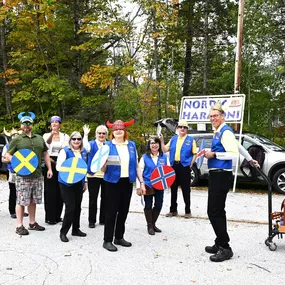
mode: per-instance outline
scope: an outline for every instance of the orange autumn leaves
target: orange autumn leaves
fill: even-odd
[[[0,78],[6,79],[5,80],[5,85],[15,85],[21,82],[21,80],[16,76],[20,73],[19,72],[13,69],[9,68],[8,67],[5,71],[0,73]]]

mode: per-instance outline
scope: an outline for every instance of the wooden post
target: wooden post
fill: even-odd
[[[234,94],[239,94],[240,92],[240,83],[242,63],[242,52],[243,32],[244,8],[244,0],[239,0],[238,20],[237,35],[236,57],[235,64],[235,69],[234,90]],[[235,192],[236,187],[237,175],[239,160],[238,158],[237,161],[234,175],[233,192]],[[243,127],[236,123],[234,125],[234,129],[235,131],[239,131],[240,134],[239,139],[239,143],[241,142],[241,138],[242,128]]]
[[[243,33],[243,29],[244,9],[244,0],[239,0],[238,22],[237,37],[236,55],[235,66],[235,75],[234,88],[234,92],[235,94],[239,94],[240,92],[240,79],[241,75],[242,59],[242,51]]]

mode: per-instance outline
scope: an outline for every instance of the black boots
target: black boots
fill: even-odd
[[[147,228],[148,232],[150,235],[154,235],[156,231],[160,233],[162,231],[158,228],[157,228],[155,224],[157,220],[160,213],[161,212],[154,209],[145,209],[144,211],[147,223]]]
[[[162,231],[158,228],[157,228],[155,224],[159,216],[160,213],[161,212],[154,209],[152,209],[152,219],[154,231],[159,233]]]
[[[155,233],[153,226],[152,210],[150,209],[145,209],[144,211],[146,220],[147,222],[147,228],[149,235],[154,235]]]

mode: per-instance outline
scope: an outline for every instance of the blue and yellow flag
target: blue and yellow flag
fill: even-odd
[[[16,152],[15,152],[13,156],[11,161],[11,165],[17,174],[22,176],[26,176],[31,174],[35,171],[38,166],[38,158],[37,156],[32,150],[28,149],[22,149]]]
[[[59,174],[62,180],[67,183],[70,184],[74,184],[82,180],[85,176],[87,172],[87,165],[83,159],[82,158],[72,157],[73,158],[69,158],[63,162],[59,170]]]

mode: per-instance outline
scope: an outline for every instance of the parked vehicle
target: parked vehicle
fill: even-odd
[[[9,142],[9,138],[6,136],[2,134],[0,134],[0,171],[1,173],[5,173],[7,170],[6,164],[4,163],[2,163],[2,151],[5,145]]]
[[[263,136],[247,133],[241,134],[241,143],[244,148],[248,150],[252,146],[260,146],[264,153],[264,162],[261,169],[263,172],[272,182],[273,189],[278,193],[285,194],[285,148],[276,144]],[[206,149],[210,149],[212,144],[213,132],[200,132],[189,129],[188,132],[196,141],[198,147],[200,147],[202,141],[204,138],[204,144]],[[199,184],[199,179],[208,177],[207,159],[204,158],[203,164],[199,170],[195,165],[192,169],[191,174],[191,185],[193,186]],[[177,120],[171,118],[167,118],[154,122],[155,127],[159,124],[168,130],[173,134],[175,132],[177,124]],[[247,178],[240,167],[245,158],[240,154],[238,159],[233,160],[233,167],[234,171],[238,161],[238,169],[237,173],[238,179],[246,179],[253,178],[249,175]],[[261,176],[257,176],[256,179],[262,181],[264,180]],[[236,134],[237,141],[239,138],[239,134]]]

